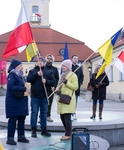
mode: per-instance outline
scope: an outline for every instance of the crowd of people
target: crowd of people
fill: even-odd
[[[29,141],[25,136],[25,120],[27,115],[29,115],[28,100],[28,96],[30,93],[31,102],[30,106],[31,106],[30,122],[31,130],[31,137],[36,138],[37,136],[37,123],[39,118],[40,127],[42,136],[50,137],[51,133],[47,129],[47,121],[51,122],[55,121],[51,117],[51,109],[55,93],[58,97],[57,104],[57,112],[60,116],[61,121],[65,130],[65,135],[59,140],[67,140],[71,139],[72,125],[72,120],[77,119],[76,114],[76,108],[78,100],[78,96],[80,95],[80,88],[83,83],[84,77],[82,66],[78,66],[78,55],[72,55],[71,59],[63,60],[61,64],[61,73],[59,73],[58,68],[53,65],[55,59],[52,54],[48,54],[45,58],[41,57],[43,56],[37,57],[37,61],[33,69],[29,70],[27,74],[27,78],[25,80],[23,73],[23,69],[22,62],[18,60],[14,59],[12,60],[8,69],[7,88],[5,105],[6,113],[6,118],[8,119],[7,138],[7,142],[5,143],[12,145],[16,145],[17,143],[14,139],[15,134],[16,126],[17,125],[18,142],[30,143]],[[93,107],[93,113],[90,119],[95,119],[96,115],[97,100],[99,100],[99,119],[102,119],[103,103],[106,97],[106,87],[110,84],[107,76],[104,71],[96,80],[96,75],[101,65],[97,65],[95,69],[94,73],[93,73],[89,83],[94,87],[94,91],[92,91]],[[30,83],[30,86],[27,87],[25,86],[26,82]],[[103,76],[105,78],[102,80]]]

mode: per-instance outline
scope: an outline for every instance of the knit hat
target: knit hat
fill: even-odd
[[[45,59],[41,56],[40,55],[39,60],[40,60],[44,62],[45,62]]]
[[[11,63],[8,69],[8,73],[13,69],[15,69],[18,65],[22,64],[22,62],[18,60],[14,59],[11,61]]]
[[[65,65],[70,71],[72,67],[72,63],[70,59],[66,59],[68,60],[64,60],[61,64],[61,65]]]

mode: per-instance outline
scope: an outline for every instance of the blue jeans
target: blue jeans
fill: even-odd
[[[76,96],[76,105],[77,107],[78,100],[78,96]]]
[[[48,103],[46,98],[31,98],[31,121],[30,119],[31,128],[34,129],[36,128],[37,130],[37,123],[39,108],[40,110],[40,125],[41,129],[45,129],[47,125],[47,119],[46,121],[48,108]]]
[[[103,101],[105,100],[99,100],[99,104],[103,105]],[[97,105],[97,100],[93,100],[93,104],[96,105]]]

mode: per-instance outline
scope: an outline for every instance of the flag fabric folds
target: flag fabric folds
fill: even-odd
[[[102,65],[98,73],[97,74],[96,78],[98,78],[100,74],[104,71],[105,67],[111,63],[112,59],[112,54],[114,46],[122,30],[122,28],[116,33],[102,45],[98,50],[99,54],[103,57],[104,60]]]
[[[124,49],[119,55],[117,59],[115,61],[114,65],[118,68],[121,73],[122,71],[123,77],[124,75]]]
[[[5,59],[10,56],[15,55],[22,52],[26,47],[28,43],[29,44],[33,42],[33,38],[32,33],[29,22],[28,21],[27,15],[25,9],[23,2],[21,8],[19,15],[19,16],[17,20],[15,28],[10,36],[7,44],[5,49],[3,53],[3,58],[5,58]]]
[[[38,49],[35,41],[34,42],[28,45],[26,49],[26,54],[28,63],[29,62],[33,60],[33,59],[37,54]]]
[[[63,60],[69,59],[68,47],[68,43],[66,41],[64,51]]]

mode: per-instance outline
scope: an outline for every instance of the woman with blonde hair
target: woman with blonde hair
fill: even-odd
[[[106,86],[110,85],[109,84],[109,80],[108,77],[105,72],[104,70],[96,80],[96,77],[98,72],[101,66],[102,65],[96,65],[94,72],[92,75],[92,78],[90,80],[90,85],[95,88],[94,89],[92,92],[92,96],[93,102],[92,110],[93,112],[91,117],[89,118],[94,119],[95,119],[96,116],[97,102],[99,99],[99,119],[102,119],[103,105],[104,101],[106,98]]]

